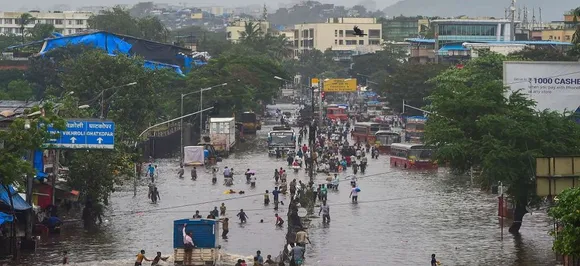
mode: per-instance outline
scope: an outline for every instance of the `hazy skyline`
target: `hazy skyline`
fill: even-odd
[[[21,1],[6,1],[0,6],[0,11],[27,11],[36,9],[47,10],[54,10],[59,5],[64,5],[69,6],[71,10],[75,10],[80,7],[87,6],[103,6],[126,5],[133,5],[139,2],[146,2],[148,1],[130,0],[102,0],[98,1],[68,0],[23,0]],[[206,0],[193,1],[175,0],[164,0],[162,1],[152,1],[157,3],[180,4],[184,4],[187,6],[201,7],[210,6],[216,6],[233,7],[244,6],[256,4],[263,5],[264,3],[271,8],[277,8],[283,5],[298,3],[301,1],[275,1],[253,0],[247,0],[242,2],[235,0],[214,0],[210,1]],[[323,3],[331,3],[337,5],[343,5],[349,7],[355,5],[361,1],[335,0],[333,1],[319,1]],[[390,5],[400,1],[398,0],[378,0],[376,4],[376,8],[381,10]]]

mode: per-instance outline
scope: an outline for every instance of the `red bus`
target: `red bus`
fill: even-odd
[[[337,107],[328,107],[326,110],[326,117],[331,120],[337,120],[344,121],[348,121],[348,115],[346,109],[347,108]]]
[[[360,123],[355,123],[354,128],[354,129],[351,134],[352,139],[356,142],[365,142],[374,145],[376,140],[376,135],[375,135],[381,128],[381,127],[380,123],[368,122],[358,122]]]
[[[391,149],[391,145],[394,143],[400,143],[401,141],[401,137],[399,133],[390,131],[382,130],[380,130],[375,134],[376,138],[376,146],[378,146],[378,149],[380,153],[385,154],[389,154]]]
[[[438,169],[438,163],[432,159],[434,149],[423,144],[397,143],[391,144],[390,159],[390,163],[391,167],[400,167],[406,169]]]

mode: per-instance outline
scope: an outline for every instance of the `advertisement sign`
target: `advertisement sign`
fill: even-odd
[[[312,78],[311,81],[311,87],[315,87],[315,88],[319,87],[319,79],[317,78]]]
[[[566,111],[575,111],[580,105],[580,63],[576,62],[531,62],[515,61],[517,62],[506,61],[504,64],[504,83],[508,90],[508,94],[519,90],[537,103],[537,110],[543,110],[548,109],[561,112]]]
[[[357,90],[357,80],[353,78],[349,79],[330,79],[324,80],[323,87],[323,91],[326,92],[356,92]]]

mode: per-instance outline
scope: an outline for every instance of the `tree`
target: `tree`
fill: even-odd
[[[527,47],[520,51],[511,53],[510,56],[516,58],[518,57],[524,60],[539,61],[577,61],[577,57],[569,55],[565,52],[557,48],[553,47],[541,47],[531,48]]]
[[[12,34],[1,34],[0,37],[0,51],[1,51],[10,46],[11,46],[15,45],[19,43],[19,41],[16,35]]]
[[[262,38],[264,33],[261,28],[261,26],[259,23],[255,23],[252,21],[248,21],[250,22],[245,22],[244,29],[244,31],[240,33],[240,38],[241,42],[250,44],[257,41]]]
[[[27,13],[23,13],[18,20],[18,25],[20,26],[20,30],[22,43],[26,42],[25,41],[25,27],[36,20],[31,14]]]
[[[435,77],[448,67],[443,64],[422,64],[406,63],[395,69],[393,73],[384,80],[378,92],[386,96],[392,109],[402,113],[402,103],[404,99],[408,105],[420,108],[426,105],[425,97],[429,96],[435,85],[435,84],[426,82]],[[411,114],[423,114],[415,110],[406,109],[406,115]]]
[[[563,191],[557,196],[555,205],[548,210],[548,215],[556,221],[558,225],[558,229],[552,231],[551,234],[556,237],[553,246],[553,250],[559,254],[576,258],[580,257],[580,188],[576,187],[577,188],[570,188]]]
[[[554,112],[544,111],[540,112],[535,110],[535,103],[519,92],[513,93],[505,97],[506,90],[502,81],[503,61],[508,60],[505,56],[489,53],[468,62],[463,69],[452,68],[442,73],[431,81],[436,85],[429,99],[427,110],[432,112],[426,126],[426,141],[437,148],[435,155],[439,161],[446,162],[455,172],[464,172],[472,167],[482,169],[481,175],[478,179],[483,188],[488,188],[499,181],[508,186],[507,193],[514,204],[514,219],[509,231],[513,233],[519,232],[523,218],[527,211],[526,206],[536,203],[534,176],[534,158],[540,156],[552,156],[576,153],[580,147],[580,127],[565,115]]]
[[[383,50],[371,53],[353,57],[353,63],[350,69],[350,76],[355,77],[360,76],[359,74],[367,76],[371,76],[378,72],[383,73],[387,75],[393,72],[403,64],[406,60],[407,56],[405,50],[398,47],[388,44],[384,46]],[[382,76],[379,80],[383,80],[387,76]]]
[[[18,100],[23,101],[30,100],[33,96],[33,92],[30,83],[25,80],[19,79],[18,80],[14,80],[9,83],[6,88],[0,91],[1,92],[5,93],[4,100]]]
[[[61,29],[56,29],[54,25],[50,24],[36,24],[33,28],[28,30],[29,39],[33,41],[36,41],[51,37],[52,37],[54,32],[59,32],[60,30]]]
[[[117,143],[124,141],[133,141],[140,132],[156,119],[155,115],[160,106],[160,101],[163,97],[166,86],[171,74],[166,70],[153,71],[143,68],[143,59],[121,55],[111,56],[99,50],[89,50],[76,57],[65,60],[58,66],[62,71],[59,76],[65,91],[74,91],[82,103],[98,106],[98,115],[102,112],[104,116],[116,122],[116,137]],[[134,82],[138,83],[132,86],[115,87]],[[101,93],[104,93],[104,104],[102,100]]]
[[[129,12],[130,11],[117,6],[109,10],[102,11],[100,14],[91,16],[88,21],[88,24],[91,29],[102,30],[114,33],[127,35],[139,38],[147,39],[160,42],[166,41],[168,36],[168,31],[159,20],[158,18],[154,17],[133,18]]]

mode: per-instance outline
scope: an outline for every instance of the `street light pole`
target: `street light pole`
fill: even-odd
[[[180,162],[183,163],[184,156],[183,151],[183,127],[184,107],[184,97],[192,94],[199,93],[200,93],[200,106],[199,110],[202,111],[200,110],[204,107],[202,106],[203,100],[203,92],[206,91],[210,90],[217,87],[225,86],[229,83],[223,83],[221,84],[201,89],[196,91],[183,94],[181,94],[181,98],[180,103],[181,107],[180,114],[182,118],[180,120]],[[200,116],[200,135],[201,137],[203,127],[202,122],[202,116]]]
[[[134,142],[134,148],[137,148],[139,141],[144,134],[150,130],[156,127],[166,124],[194,115],[208,111],[213,109],[213,107],[211,107],[201,110],[185,115],[162,122],[151,126],[142,131],[138,136],[137,141]],[[134,196],[136,196],[137,190],[137,178],[139,174],[137,170],[137,164],[135,164],[135,168],[134,183]]]
[[[122,85],[104,89],[101,92],[101,110],[100,119],[104,119],[105,102],[104,95],[105,91],[113,89],[116,89],[128,86],[132,86],[137,84],[137,82],[132,82],[130,83],[124,84]]]

